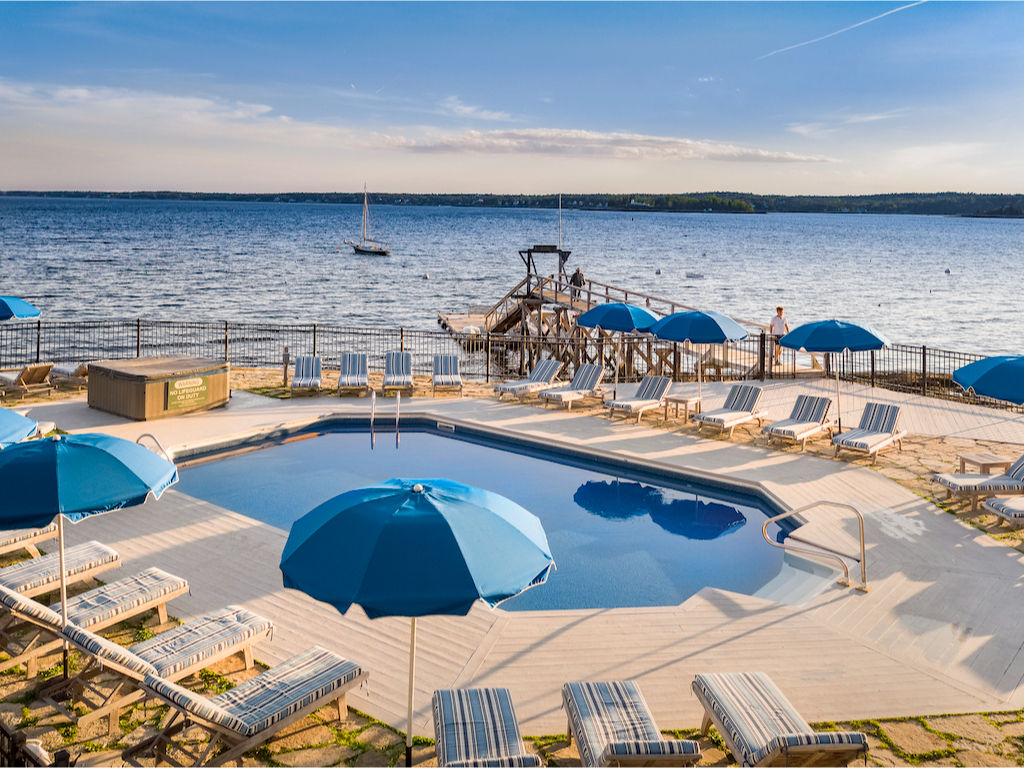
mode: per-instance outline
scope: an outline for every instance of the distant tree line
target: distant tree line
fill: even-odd
[[[835,196],[789,195],[758,195],[734,192],[678,194],[562,194],[563,209],[634,211],[739,213],[767,213],[776,212],[905,214],[1001,217],[1024,217],[1024,195],[958,193],[954,192]],[[0,191],[0,195],[44,197],[288,203],[339,203],[358,204],[362,202],[362,192],[302,193],[216,193],[160,191],[112,192],[77,191],[10,191]],[[417,206],[491,207],[541,209],[553,209],[559,206],[559,195],[375,193],[370,195],[371,203]]]

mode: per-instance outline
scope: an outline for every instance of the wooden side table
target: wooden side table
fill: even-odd
[[[981,474],[990,474],[993,469],[999,469],[1004,471],[1012,465],[1014,460],[988,452],[976,452],[970,453],[958,454],[957,458],[959,462],[959,473],[965,473],[967,465],[976,466]]]
[[[677,419],[680,406],[682,405],[684,409],[684,422],[688,421],[691,407],[692,407],[695,414],[701,412],[701,399],[697,396],[679,394],[665,396],[665,408],[664,417],[667,422],[669,415],[669,409],[670,405],[674,407],[674,415]]]

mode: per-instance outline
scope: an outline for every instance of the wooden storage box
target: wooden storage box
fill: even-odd
[[[229,396],[229,366],[228,362],[189,357],[162,357],[99,361],[89,364],[88,377],[88,406],[136,420],[148,420],[209,409],[227,404]]]

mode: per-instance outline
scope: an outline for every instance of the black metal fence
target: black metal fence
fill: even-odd
[[[952,371],[983,356],[897,344],[878,351],[816,356],[821,371],[813,370],[805,358],[785,349],[776,363],[773,338],[762,333],[727,345],[674,344],[642,336],[603,335],[595,339],[577,333],[561,336],[466,334],[398,328],[356,328],[315,324],[280,325],[267,323],[163,321],[133,320],[66,322],[29,321],[0,323],[0,368],[17,368],[33,362],[78,363],[92,360],[163,356],[190,356],[227,361],[236,368],[279,368],[286,348],[290,355],[319,354],[327,368],[336,367],[342,351],[367,352],[371,370],[382,370],[385,351],[398,350],[412,353],[414,374],[430,374],[434,354],[457,354],[464,378],[490,381],[525,374],[540,357],[556,357],[566,362],[569,374],[583,362],[600,362],[624,381],[636,380],[649,373],[671,376],[675,380],[694,380],[700,365],[707,380],[790,379],[800,375],[834,375],[833,365],[838,365],[840,378],[900,391],[1006,408],[1007,404],[965,393],[952,381]]]

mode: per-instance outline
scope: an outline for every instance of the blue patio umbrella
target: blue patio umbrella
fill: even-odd
[[[878,350],[890,343],[886,337],[869,326],[832,319],[803,324],[780,338],[779,344],[784,347],[796,350],[802,349],[808,352],[830,353],[835,356],[835,368],[838,428],[842,431],[838,362],[838,355],[845,351],[861,351]]]
[[[581,327],[596,328],[606,331],[619,332],[619,352],[621,353],[622,334],[633,332],[646,332],[658,321],[658,317],[647,309],[626,303],[609,303],[596,306],[577,317],[576,324]],[[619,368],[618,362],[622,354],[617,354],[615,372],[613,397],[617,397],[618,372]]]
[[[12,318],[31,318],[40,316],[40,310],[30,303],[18,298],[9,296],[0,296],[0,320],[6,320]]]
[[[954,371],[952,380],[967,391],[972,391],[977,395],[1005,401],[1019,405],[1024,404],[1024,356],[994,356],[973,362]]]
[[[686,311],[672,314],[661,318],[649,331],[659,339],[677,342],[688,342],[694,344],[722,344],[728,341],[737,341],[747,338],[749,332],[731,318],[715,311]],[[699,398],[702,398],[702,363],[699,359],[697,367],[698,375]]]
[[[408,716],[406,759],[411,762],[416,617],[428,615],[465,615],[478,599],[491,607],[545,581],[554,565],[543,527],[538,519],[516,503],[495,493],[445,479],[391,479],[375,486],[349,491],[322,503],[293,524],[281,558],[283,584],[334,606],[342,613],[358,603],[370,618],[389,616],[411,616]]]
[[[64,559],[64,517],[76,523],[88,516],[142,503],[151,495],[157,497],[179,478],[175,465],[142,446],[127,440],[102,434],[75,434],[17,443],[0,452],[0,526],[14,528],[44,527],[58,517],[58,535],[62,620],[67,623],[66,577]]]
[[[0,407],[0,450],[11,444],[17,443],[35,434],[38,428],[37,422],[10,409]]]

